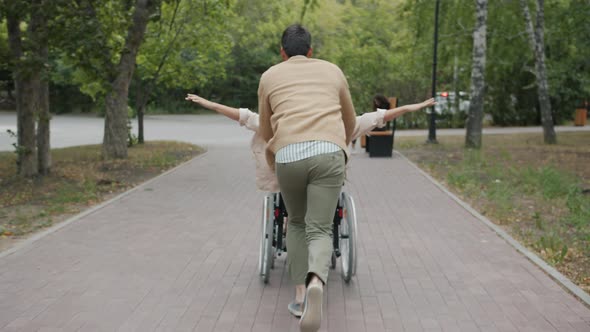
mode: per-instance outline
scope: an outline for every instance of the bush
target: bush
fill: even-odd
[[[68,85],[50,84],[50,107],[51,113],[59,114],[68,113],[91,113],[100,110],[92,99],[92,98],[80,92],[79,87],[72,85]]]

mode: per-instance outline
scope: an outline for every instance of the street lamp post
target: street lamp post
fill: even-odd
[[[435,14],[434,37],[433,67],[432,76],[432,97],[436,99],[436,79],[437,61],[438,27],[438,20],[439,12],[440,0],[436,0]],[[430,117],[429,128],[429,134],[428,138],[427,143],[438,143],[436,137],[436,119],[435,106],[432,106]]]

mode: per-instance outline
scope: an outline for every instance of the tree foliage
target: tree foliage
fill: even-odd
[[[141,47],[137,64],[137,77],[143,80],[155,79],[157,83],[171,89],[180,88],[206,86],[209,82],[225,78],[225,67],[232,41],[228,32],[228,21],[232,19],[232,14],[225,5],[225,1],[189,0],[175,0],[162,6],[160,19],[148,26],[144,42]]]
[[[195,0],[175,0],[163,4],[160,18],[148,26],[145,38],[138,56],[134,83],[136,87],[130,91],[134,94],[148,94],[144,98],[147,103],[154,94],[154,105],[172,102],[165,97],[171,91],[181,91],[172,95],[180,101],[187,91],[201,90],[226,78],[226,69],[230,56],[233,40],[230,34],[230,23],[235,19],[234,15],[226,1]],[[141,93],[138,89],[145,89]]]
[[[152,85],[147,97],[152,110],[175,111],[195,108],[181,99],[188,90],[233,106],[255,107],[259,76],[269,67],[281,61],[279,54],[281,32],[290,24],[302,21],[312,31],[314,56],[336,63],[346,73],[358,114],[369,110],[371,97],[377,93],[399,97],[402,104],[417,101],[430,95],[433,40],[434,0],[293,0],[277,1],[255,0],[167,0],[152,16],[148,24],[143,44],[138,53],[136,71],[130,92],[133,99],[147,83]],[[54,0],[55,13],[49,23],[52,34],[50,45],[52,96],[62,110],[73,110],[92,99],[99,110],[115,73],[131,19],[134,1],[91,0]],[[484,110],[496,125],[531,125],[540,123],[539,105],[535,85],[533,52],[522,46],[528,44],[519,2],[512,0],[493,0],[488,5],[488,52],[485,70],[486,84]],[[545,48],[549,90],[553,116],[557,123],[571,119],[574,108],[590,95],[589,57],[590,51],[590,7],[587,0],[545,0]],[[441,0],[439,22],[438,91],[469,91],[475,7],[473,1]],[[405,117],[399,124],[403,126],[425,126],[426,115],[417,113]],[[466,114],[443,114],[440,125],[462,125]],[[0,31],[0,59],[8,43]]]

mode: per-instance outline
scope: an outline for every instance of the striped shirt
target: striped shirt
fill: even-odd
[[[288,145],[278,150],[275,157],[275,163],[289,163],[309,158],[318,155],[336,152],[342,150],[339,146],[331,142],[325,141],[306,141]]]

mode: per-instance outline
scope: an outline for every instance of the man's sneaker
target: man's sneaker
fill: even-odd
[[[288,308],[289,312],[293,314],[296,317],[301,317],[303,313],[303,303],[291,302],[290,304],[289,302]]]
[[[304,310],[300,320],[300,332],[315,332],[319,330],[321,324],[322,316],[322,310],[323,288],[321,282],[315,282],[309,284],[307,288],[305,302]]]

